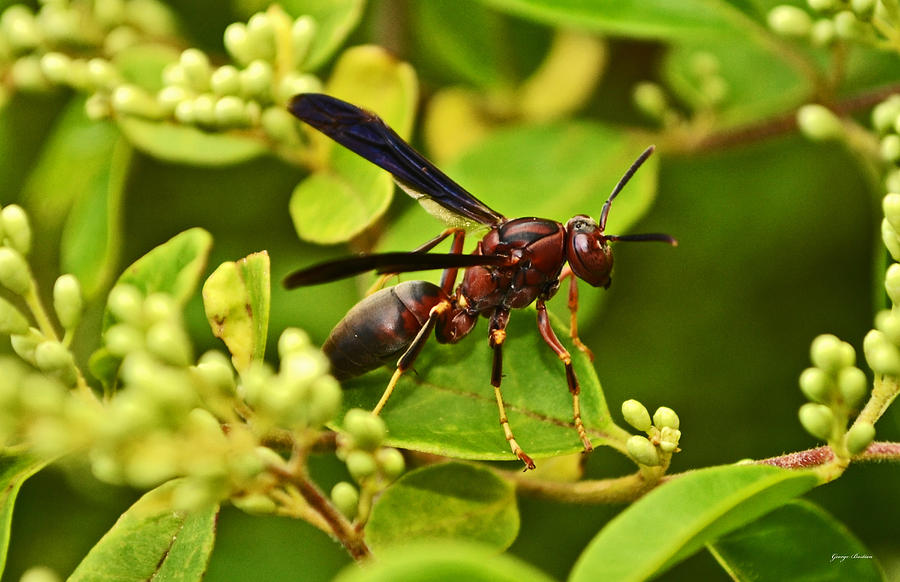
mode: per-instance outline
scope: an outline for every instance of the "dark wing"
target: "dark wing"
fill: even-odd
[[[483,265],[499,265],[508,264],[510,257],[477,255],[412,253],[406,252],[392,252],[386,253],[356,256],[333,260],[292,272],[284,278],[283,285],[289,289],[334,281],[373,270],[379,273],[397,273],[458,267],[462,268]]]
[[[378,117],[374,114],[328,95],[310,93],[293,96],[287,108],[295,116],[355,153],[392,174],[395,180],[415,198],[424,196],[452,213],[460,216],[469,221],[492,226],[503,220],[503,216],[490,208],[469,193],[416,151]]]

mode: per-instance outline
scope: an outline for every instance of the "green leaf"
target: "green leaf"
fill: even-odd
[[[281,3],[286,12],[294,17],[309,15],[314,18],[317,26],[316,33],[307,58],[303,66],[305,70],[315,70],[332,57],[357,25],[361,17],[364,6],[364,0],[288,0]]]
[[[206,316],[215,335],[224,341],[230,352],[236,369],[243,372],[252,361],[260,361],[264,359],[268,327],[271,284],[269,255],[263,250],[235,262],[222,263],[209,277],[203,287],[202,293]]]
[[[130,116],[121,116],[116,120],[123,133],[135,147],[152,156],[165,161],[199,166],[216,167],[232,165],[250,160],[267,153],[269,149],[263,140],[234,133],[210,133],[194,127],[181,125],[166,121],[152,121]]]
[[[574,215],[585,214],[598,217],[603,204],[616,183],[641,152],[651,144],[604,125],[584,122],[562,122],[544,125],[522,126],[494,133],[444,170],[476,197],[507,217],[537,216],[565,222]],[[607,233],[624,235],[650,209],[656,194],[657,154],[641,167],[615,201],[609,215]],[[417,207],[412,207],[391,225],[379,247],[380,251],[411,250],[439,232],[443,226]],[[605,292],[582,284],[579,305],[579,321],[590,321],[599,310]],[[569,321],[563,287],[563,297],[549,303],[550,309],[559,317]],[[476,232],[468,237],[468,249],[473,248],[481,233]],[[416,273],[415,279],[428,278]],[[437,281],[439,273],[429,277]]]
[[[400,549],[379,555],[378,559],[361,567],[354,564],[347,567],[335,578],[335,582],[543,582],[552,582],[551,578],[533,566],[508,555],[498,555],[491,549],[474,544],[457,541],[443,541],[439,543],[412,543]]]
[[[406,545],[412,540],[460,539],[479,542],[498,551],[505,550],[514,540],[519,530],[519,520],[514,487],[487,468],[460,463],[446,463],[421,468],[404,475],[388,488],[378,499],[366,528],[366,539],[373,551],[380,554],[384,549]]]
[[[814,473],[806,471],[791,471],[763,465],[730,465],[698,470],[679,477],[654,490],[614,518],[591,542],[576,563],[569,582],[644,580],[657,575],[694,553],[704,545],[735,529],[752,521],[817,485],[819,480]]]
[[[121,233],[121,204],[132,157],[132,150],[125,141],[120,138],[113,144],[113,148],[101,171],[95,174],[96,180],[75,202],[69,214],[62,234],[60,263],[62,271],[76,276],[81,284],[85,297],[92,298],[108,284],[118,263]]]
[[[167,65],[179,60],[180,52],[173,47],[159,44],[139,44],[124,49],[114,54],[113,61],[117,70],[127,82],[137,85],[146,90],[152,92],[158,91],[164,87],[162,72]]]
[[[716,106],[715,112],[717,123],[724,127],[753,122],[771,116],[781,115],[804,103],[813,93],[815,88],[808,75],[801,75],[787,58],[779,45],[762,44],[745,39],[738,43],[731,39],[712,42],[686,42],[672,48],[663,63],[663,77],[679,99],[698,109],[708,107],[707,99],[702,90],[703,83],[695,71],[697,58],[701,54],[712,55],[718,62],[718,73],[727,84],[727,93],[723,102]],[[766,83],[760,83],[759,78],[766,78]]]
[[[499,423],[498,410],[490,380],[492,351],[489,347],[486,324],[480,324],[467,338],[453,346],[429,341],[412,370],[404,374],[381,414],[389,427],[388,442],[392,445],[436,454],[468,459],[501,460],[514,459]],[[563,365],[542,339],[536,328],[536,313],[532,310],[517,310],[512,313],[503,350],[504,362],[502,390],[510,425],[525,452],[535,458],[578,452],[583,448],[572,422],[572,399],[568,390]],[[572,354],[574,368],[581,385],[581,410],[585,427],[595,447],[614,443],[619,448],[627,435],[611,419],[595,372],[587,357],[571,345],[562,329],[555,324],[556,334]],[[344,383],[344,407],[373,409],[387,384],[391,371],[383,369]]]
[[[727,534],[708,546],[710,551],[734,580],[826,580],[883,581],[884,574],[869,550],[841,523],[819,506],[804,500],[797,500],[783,506],[742,528]]]
[[[15,502],[19,491],[24,481],[42,469],[48,463],[28,455],[5,452],[0,455],[0,506],[0,547],[0,576],[4,573],[10,539],[11,525]]]
[[[668,0],[600,0],[592,2],[581,0],[481,0],[486,4],[498,9],[547,24],[589,30],[620,36],[662,39],[720,37],[735,33],[738,26],[744,19],[740,12],[726,2],[719,0],[682,0],[675,2]]]
[[[342,242],[358,234],[388,209],[394,186],[387,173],[335,143],[325,136],[310,130],[310,148],[317,154],[318,170],[295,188],[290,201],[290,213],[300,238],[324,244]],[[416,75],[408,64],[397,61],[383,49],[372,46],[363,46],[344,51],[326,87],[328,93],[377,113],[402,136],[408,136],[411,131],[418,93]]]
[[[97,192],[110,189],[109,185],[111,174],[109,161],[121,136],[113,123],[92,121],[84,114],[84,99],[72,99],[57,121],[23,190],[23,202],[28,207],[33,222],[48,230],[55,231],[66,219],[73,205],[77,200],[98,196]]]
[[[134,285],[146,295],[156,292],[169,293],[179,304],[184,305],[194,292],[203,273],[212,243],[212,236],[206,231],[199,228],[193,228],[178,234],[166,242],[154,248],[127,268],[115,283]],[[104,315],[104,332],[112,322],[112,316],[107,309]]]
[[[173,481],[156,488],[143,496],[123,514],[109,532],[95,545],[69,578],[69,582],[138,581],[197,581],[202,579],[213,547],[218,507],[214,505],[192,512],[175,511],[171,504],[172,493],[179,482]]]

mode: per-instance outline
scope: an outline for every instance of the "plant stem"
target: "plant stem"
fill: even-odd
[[[360,534],[353,526],[330,502],[314,483],[309,479],[304,467],[298,466],[293,472],[282,467],[270,466],[269,471],[273,474],[294,485],[299,493],[309,505],[322,519],[327,525],[329,533],[341,543],[354,560],[361,561],[371,557],[371,552]]]
[[[887,409],[900,392],[900,384],[896,377],[886,376],[876,376],[873,390],[871,396],[853,424],[864,422],[874,425]]]
[[[657,485],[661,480],[649,481],[640,472],[617,478],[571,482],[563,482],[530,478],[521,472],[497,470],[499,475],[515,484],[517,491],[534,497],[570,503],[584,503],[603,504],[626,503],[637,499]]]

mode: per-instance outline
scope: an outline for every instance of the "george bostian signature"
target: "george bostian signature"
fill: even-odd
[[[831,559],[831,563],[838,562],[843,562],[848,559],[872,559],[874,556],[863,554],[855,553],[851,555],[837,554],[832,554]]]

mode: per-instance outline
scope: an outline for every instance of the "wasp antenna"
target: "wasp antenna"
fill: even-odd
[[[651,145],[641,153],[639,157],[635,160],[616,185],[603,206],[601,212],[599,222],[599,229],[601,233],[604,230],[612,201],[624,187],[640,167],[650,156],[655,151],[655,146]]]
[[[646,241],[657,242],[664,242],[674,246],[678,246],[678,240],[669,235],[661,233],[645,233],[643,234],[619,235],[605,235],[604,238],[610,241],[635,242],[642,242]]]

